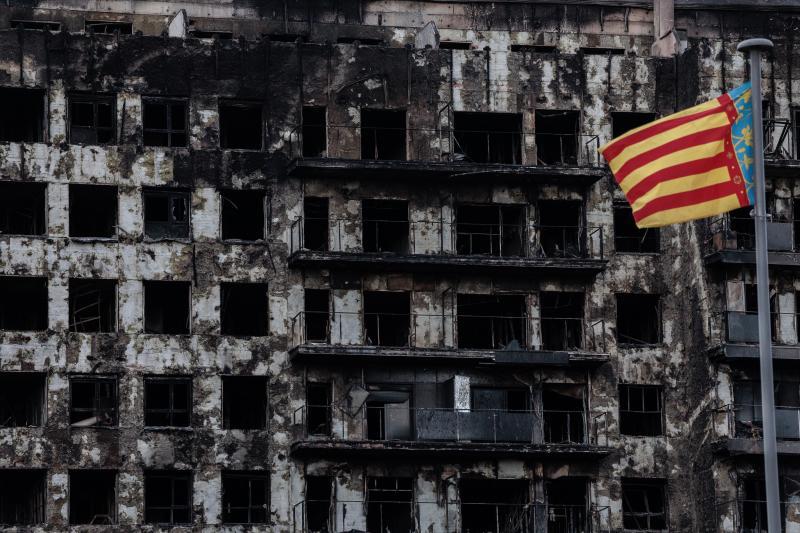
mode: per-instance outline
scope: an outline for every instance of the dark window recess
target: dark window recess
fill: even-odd
[[[538,163],[542,165],[576,165],[578,161],[579,148],[578,143],[579,111],[536,110],[535,115],[535,135]]]
[[[655,120],[655,114],[647,112],[611,112],[612,128],[612,138],[618,137],[632,130]]]
[[[406,160],[406,110],[391,110],[367,109],[361,108],[361,159],[374,160]]]
[[[763,434],[760,381],[734,381],[735,419],[735,433],[738,438],[760,439]],[[797,419],[797,414],[800,409],[800,383],[795,379],[791,378],[774,382],[774,391],[776,407],[777,427],[777,439],[782,440],[800,440],[800,430]]]
[[[562,477],[562,478],[546,481],[545,487],[547,502],[547,509],[548,523],[546,531],[553,532],[576,533],[587,533],[591,530],[587,527],[589,523],[587,513],[588,506],[587,483],[586,479]]]
[[[447,41],[440,41],[439,46],[440,49],[449,50],[470,50],[473,43],[469,42]]]
[[[794,251],[800,252],[800,199],[793,199],[793,219],[792,221],[793,225],[794,247]]]
[[[317,197],[304,197],[304,204],[303,235],[303,248],[316,251],[325,251],[329,249],[329,199]]]
[[[581,47],[580,50],[584,55],[624,55],[625,50],[621,48],[595,47]]]
[[[79,332],[113,332],[117,330],[117,280],[81,279],[69,279],[69,285],[70,331]]]
[[[549,54],[555,53],[558,47],[551,45],[511,45],[510,48],[512,52],[528,53]]]
[[[233,39],[233,32],[228,31],[214,30],[204,30],[190,29],[189,32],[190,37],[201,39],[228,40]]]
[[[132,35],[132,22],[110,21],[97,21],[85,20],[85,31],[97,34],[107,34],[111,35],[115,34],[124,35]]]
[[[190,283],[177,281],[144,281],[145,333],[162,334],[188,334],[190,330]]]
[[[540,306],[542,345],[545,350],[561,351],[566,350],[579,350],[584,348],[584,310],[585,294],[576,292],[540,292]]]
[[[484,295],[458,294],[457,299],[457,323],[458,347],[462,349],[505,349],[509,350],[522,349],[528,346],[528,322],[524,295]]]
[[[622,484],[623,524],[625,529],[640,531],[659,531],[667,529],[666,508],[665,483],[660,480],[629,480],[623,479]]]
[[[305,511],[305,517],[308,533],[326,533],[334,530],[330,524],[331,504],[333,497],[333,479],[328,476],[306,476]]]
[[[526,255],[527,245],[527,238],[526,211],[524,206],[482,205],[459,205],[456,212],[456,247],[458,255],[483,255],[503,257],[521,257]]]
[[[42,373],[14,372],[1,372],[0,377],[0,427],[31,427],[42,426],[44,421],[46,385],[46,375]]]
[[[245,240],[252,241],[264,239],[265,203],[266,193],[262,190],[225,190],[220,192],[222,205],[221,224],[221,235],[223,240]]]
[[[268,334],[268,293],[266,284],[252,283],[221,283],[221,334],[226,335],[253,336],[264,336]]]
[[[304,106],[302,110],[302,149],[304,157],[325,157],[327,153],[326,107],[316,106]]]
[[[145,426],[162,427],[187,427],[191,425],[192,398],[192,385],[191,378],[177,377],[145,377],[144,382],[144,419]]]
[[[362,200],[363,248],[365,252],[376,252],[409,253],[409,235],[408,202],[403,200]]]
[[[544,424],[544,439],[546,443],[569,444],[584,444],[586,440],[586,413],[584,399],[585,389],[584,385],[570,385],[551,384],[543,386],[542,397]]]
[[[472,387],[471,392],[471,409],[477,411],[529,412],[531,408],[531,401],[529,389],[523,388],[498,388]]]
[[[792,120],[794,143],[794,150],[791,159],[797,159],[800,155],[800,109],[795,108],[792,114],[793,122]]]
[[[305,35],[297,34],[262,34],[270,41],[276,42],[287,43],[294,43],[298,41],[302,43],[307,41],[307,37]]]
[[[522,126],[521,115],[512,113],[492,113],[454,112],[454,154],[456,159],[479,163],[521,164]]]
[[[36,89],[24,89],[0,88],[0,134],[0,142],[44,142],[45,122],[44,91]]]
[[[637,344],[641,345],[661,343],[661,319],[660,296],[651,294],[616,294],[617,314],[616,337],[619,344]]]
[[[146,237],[155,239],[168,238],[188,238],[190,234],[190,195],[189,191],[169,190],[144,190],[144,211],[145,233]]]
[[[376,46],[385,45],[385,41],[380,39],[357,37],[338,37],[337,40],[337,44],[355,44],[363,46]]]
[[[59,32],[61,29],[61,23],[57,22],[49,21],[14,20],[13,20],[11,20],[11,28],[16,29],[22,28],[26,30],[41,30],[55,32]]]
[[[117,234],[118,203],[116,186],[90,185],[80,185],[70,184],[69,189],[69,231],[70,237],[90,238],[114,238]]]
[[[754,208],[749,206],[736,209],[729,212],[728,216],[730,235],[725,237],[734,240],[735,240],[737,249],[744,250],[752,250],[755,246],[755,229],[754,218],[750,215]]]
[[[750,475],[740,477],[739,488],[739,501],[741,508],[741,531],[752,532],[764,532],[768,531],[766,489],[764,479]],[[788,513],[796,507],[795,501],[800,492],[800,480],[795,476],[786,475],[779,478],[779,488],[780,516],[785,520],[789,515]]]
[[[74,427],[116,426],[118,405],[117,394],[117,382],[115,378],[83,377],[70,379],[70,423]]]
[[[28,277],[0,276],[0,329],[16,331],[41,331],[47,329],[48,311],[48,294],[46,278]]]
[[[367,291],[363,292],[364,304],[364,344],[376,346],[390,346],[395,347],[408,346],[410,330],[410,294],[406,292]]]
[[[650,385],[634,385],[624,384],[619,387],[620,403],[620,432],[625,435],[648,436],[654,436],[663,435],[663,427],[662,390],[660,386]]]
[[[529,505],[529,489],[527,480],[487,479],[468,479],[462,478],[459,482],[462,524],[470,524],[470,531],[478,531],[482,533],[512,533],[534,531],[534,509]]]
[[[183,147],[187,145],[187,106],[185,101],[179,100],[150,99],[146,98],[143,101],[143,141],[145,146]]]
[[[269,522],[269,475],[265,472],[222,472],[222,488],[223,522],[233,524],[263,524]]]
[[[304,341],[309,342],[326,343],[330,342],[330,331],[329,327],[330,321],[329,305],[330,293],[328,290],[320,289],[305,289],[304,294]]]
[[[627,205],[614,205],[614,235],[615,251],[618,253],[658,253],[660,248],[660,234],[658,228],[649,228],[639,229],[636,225],[633,216],[631,207]]]
[[[582,202],[578,201],[558,200],[544,200],[538,202],[539,253],[546,257],[561,258],[579,258],[586,256],[585,229],[582,222]]]
[[[744,286],[744,291],[745,313],[755,319],[758,313],[757,292],[757,284],[747,283]],[[769,288],[770,295],[769,299],[770,307],[771,331],[772,341],[776,342],[778,338],[780,316],[777,312],[777,291],[774,285]],[[799,302],[796,299],[796,309]],[[757,323],[754,328],[757,330]]]
[[[45,514],[47,494],[46,489],[46,471],[36,469],[0,469],[0,524],[7,526],[41,524],[45,522]]]
[[[411,478],[384,477],[369,477],[367,481],[367,530],[371,532],[397,532],[402,533],[415,531],[415,526],[413,508],[413,482]]]
[[[236,149],[261,150],[263,146],[263,128],[262,105],[254,103],[220,103],[219,107],[220,121],[220,140],[222,149]]]
[[[111,525],[116,523],[116,481],[117,475],[116,471],[106,470],[74,470],[69,472],[69,524]]]
[[[397,387],[393,388],[381,388],[370,391],[366,401],[367,438],[371,440],[412,440],[411,411],[411,391],[406,387]]]
[[[69,126],[70,142],[74,144],[114,144],[116,140],[115,125],[116,121],[115,96],[70,95],[69,100]]]
[[[244,376],[224,376],[222,380],[223,384],[223,428],[228,429],[251,430],[267,429],[267,381],[266,377]]]
[[[331,435],[332,388],[330,383],[308,383],[306,400],[307,408],[307,430],[310,435]]]
[[[46,235],[46,183],[0,182],[0,234],[21,235]]]
[[[163,524],[189,524],[192,520],[192,480],[191,473],[187,471],[144,471],[145,522]]]

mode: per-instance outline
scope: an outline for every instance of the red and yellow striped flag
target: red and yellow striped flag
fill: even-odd
[[[606,144],[599,149],[631,205],[636,225],[641,228],[656,227],[712,216],[754,203],[753,174],[752,110],[750,98],[750,84],[748,83],[715,99],[655,121],[630,131]]]

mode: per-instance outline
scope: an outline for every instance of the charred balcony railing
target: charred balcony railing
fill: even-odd
[[[717,526],[716,531],[728,533],[767,533],[767,501],[743,497],[726,501],[717,504],[716,516]],[[781,501],[780,505],[782,529],[789,532],[800,520],[800,501]]]
[[[715,410],[715,423],[722,423],[727,429],[727,437],[732,438],[751,439],[760,440],[763,436],[763,429],[760,404],[745,404],[735,403],[723,406]],[[775,407],[776,423],[776,435],[779,440],[800,441],[800,406],[783,406],[779,405]]]
[[[797,148],[797,140],[793,138],[793,125],[790,119],[770,118],[763,120],[764,128],[764,147],[765,157],[769,159],[775,159],[794,160],[798,159]]]
[[[706,231],[705,241],[706,253],[730,251],[755,251],[755,233],[754,218],[730,213],[709,220]],[[775,220],[767,222],[768,247],[770,251],[787,252],[794,252],[797,246],[795,242],[794,227],[793,222],[783,222]]]
[[[754,344],[758,342],[758,311],[726,311],[721,313],[712,313],[709,317],[709,328],[711,344],[715,346],[730,343]],[[798,313],[780,312],[770,312],[771,322],[772,343],[777,346],[800,346],[800,341],[798,327]]]

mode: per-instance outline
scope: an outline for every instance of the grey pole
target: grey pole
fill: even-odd
[[[760,374],[763,429],[763,443],[764,465],[767,505],[768,533],[781,533],[775,411],[772,357],[770,313],[767,232],[767,216],[765,202],[765,181],[763,135],[761,81],[761,56],[763,51],[771,49],[774,45],[770,40],[761,38],[744,40],[737,47],[738,51],[749,52],[753,130],[756,198],[755,212],[757,289],[759,346],[760,350]]]

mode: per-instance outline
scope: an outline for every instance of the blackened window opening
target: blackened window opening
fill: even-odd
[[[744,319],[749,321],[748,325],[756,329],[753,334],[757,339],[758,291],[757,284],[753,283],[744,283],[744,292],[745,314],[750,316]],[[771,340],[777,343],[780,325],[780,315],[778,311],[777,289],[773,286],[770,286],[769,291],[770,318],[771,324]],[[737,312],[728,312],[728,320],[734,319]]]
[[[207,30],[189,29],[189,35],[194,38],[201,39],[228,40],[233,39],[233,32],[228,31],[214,30]]]
[[[117,197],[118,193],[116,186],[93,185],[80,185],[70,184],[69,189],[69,231],[70,237],[88,238],[113,238],[117,235],[118,205]]]
[[[42,277],[30,277],[0,276],[0,329],[16,331],[41,331],[47,329],[48,313],[48,302],[47,279]]]
[[[305,289],[304,294],[304,342],[330,343],[330,314],[329,309],[330,291],[323,289]]]
[[[182,147],[187,146],[187,106],[184,100],[173,100],[144,98],[143,103],[143,141],[145,146]]]
[[[565,200],[544,200],[537,203],[539,240],[539,253],[545,257],[560,258],[580,258],[586,256],[586,237],[582,214],[582,202]]]
[[[740,438],[759,439],[763,436],[763,429],[760,381],[736,380],[733,385],[735,408],[735,435]],[[797,420],[798,412],[800,412],[800,382],[795,378],[784,378],[774,382],[774,391],[776,407],[776,423],[777,439],[782,440],[800,440],[800,426]]]
[[[361,108],[361,159],[372,160],[406,160],[406,110],[365,109]]]
[[[125,35],[132,35],[132,22],[114,21],[99,21],[85,20],[85,31],[88,33],[114,35],[114,34]]]
[[[545,486],[548,514],[547,531],[552,532],[575,533],[589,533],[591,529],[588,512],[587,480],[579,478],[563,477],[546,481]]]
[[[614,235],[615,251],[618,253],[655,253],[659,252],[660,244],[660,236],[658,228],[647,228],[641,229],[636,226],[631,207],[627,205],[618,205],[613,206],[614,226]]]
[[[72,470],[69,474],[69,524],[111,525],[116,523],[116,484],[117,472],[112,470]]]
[[[55,32],[59,32],[61,29],[61,23],[52,21],[42,21],[38,20],[34,21],[30,20],[10,20],[10,27],[13,29],[38,30]]]
[[[367,530],[377,532],[413,533],[415,529],[413,506],[413,483],[411,478],[387,477],[369,477],[367,481]]]
[[[117,330],[117,280],[85,279],[69,279],[69,304],[70,314],[69,325],[70,331],[79,332],[113,332]]]
[[[536,110],[535,115],[535,134],[538,163],[542,165],[577,165],[580,151],[578,130],[579,126],[579,111]]]
[[[267,419],[267,378],[259,376],[224,376],[222,380],[223,384],[223,427],[227,429],[252,430],[266,429]]]
[[[454,120],[454,155],[456,159],[478,163],[521,164],[522,160],[521,152],[522,142],[522,120],[520,114],[512,113],[493,113],[455,112],[453,116]]]
[[[738,490],[738,498],[741,511],[741,521],[742,531],[753,532],[768,532],[766,489],[764,479],[753,475],[747,475],[740,478]],[[789,509],[794,507],[793,501],[797,495],[798,483],[792,476],[780,476],[779,484],[780,515],[785,521]]]
[[[187,524],[192,522],[192,479],[191,472],[185,471],[144,471],[145,523],[169,524]]]
[[[37,469],[0,469],[0,524],[14,526],[20,526],[40,524],[45,523],[46,497],[46,471]]]
[[[663,435],[663,421],[662,390],[660,386],[652,385],[635,385],[623,384],[619,386],[620,404],[620,432],[625,435],[648,436],[654,436]]]
[[[482,295],[461,294],[457,295],[457,321],[458,347],[462,349],[482,349],[512,350],[528,348],[528,322],[524,295]]]
[[[585,347],[584,342],[585,338],[584,311],[585,294],[575,292],[554,292],[540,292],[540,306],[542,343],[544,350],[579,350]]]
[[[153,190],[144,190],[144,211],[145,237],[153,239],[162,239],[166,238],[185,239],[190,236],[189,224],[190,218],[190,192],[180,190]]]
[[[623,479],[622,485],[623,524],[625,529],[640,531],[658,531],[667,530],[665,483],[659,480],[627,480]]]
[[[332,530],[330,522],[331,514],[331,505],[333,497],[333,479],[329,476],[306,476],[305,509],[305,516],[307,529],[309,533],[327,533]]]
[[[456,213],[456,247],[458,255],[484,255],[502,257],[521,257],[526,255],[527,241],[526,210],[524,206],[504,205],[458,205]]]
[[[269,475],[265,472],[223,472],[222,477],[222,488],[223,522],[231,524],[263,524],[269,522]]]
[[[378,387],[374,386],[367,398],[366,403],[367,438],[371,440],[412,440],[411,413],[412,394],[408,387],[402,386],[390,386]]]
[[[42,373],[22,372],[1,372],[0,377],[0,427],[37,427],[43,425],[45,413],[46,374]]]
[[[750,215],[754,208],[751,206],[736,209],[731,211],[727,214],[729,223],[729,234],[725,238],[729,240],[734,240],[737,249],[744,250],[750,250],[755,248],[755,225],[754,218]]]
[[[144,378],[144,417],[145,426],[158,427],[187,427],[191,425],[192,397],[192,385],[191,378],[179,377],[154,377]]]
[[[370,200],[362,200],[363,248],[365,252],[384,252],[404,254],[409,252],[409,235],[408,202],[403,200]]]
[[[366,291],[363,293],[364,303],[364,324],[365,336],[364,341],[366,345],[397,347],[409,345],[410,327],[410,294],[406,292]]]
[[[220,121],[220,141],[222,149],[234,149],[261,150],[263,146],[263,129],[262,108],[261,104],[235,103],[220,103],[219,107]]]
[[[302,149],[304,157],[325,157],[327,154],[326,108],[319,106],[304,106],[302,112]]]
[[[86,377],[70,379],[70,422],[73,427],[83,427],[116,426],[118,409],[117,382],[116,378]]]
[[[2,119],[0,123],[0,142],[43,142],[45,133],[45,95],[44,91],[37,89],[0,88],[0,115]]]
[[[544,386],[542,392],[543,415],[544,421],[544,439],[546,443],[569,444],[585,444],[587,439],[587,425],[585,405],[585,387],[581,385],[562,385],[550,384]]]
[[[506,388],[484,387],[472,387],[470,391],[471,409],[475,411],[527,412],[531,411],[531,399],[529,389],[518,387]]]
[[[220,192],[221,198],[221,236],[223,240],[241,240],[252,241],[264,239],[265,213],[264,207],[266,194],[265,190],[225,190]]]
[[[655,344],[661,342],[661,319],[660,296],[651,294],[616,294],[617,309],[616,337],[619,344],[636,344],[640,345]]]
[[[189,282],[175,281],[146,281],[143,283],[144,289],[145,319],[145,333],[162,334],[188,334],[190,330],[190,309],[191,287]]]
[[[304,197],[304,204],[303,233],[303,248],[316,251],[325,251],[329,249],[329,199],[318,197]]]
[[[78,95],[69,95],[69,130],[70,142],[74,144],[102,145],[107,144],[114,144],[116,140],[116,109],[114,96]]]
[[[0,182],[0,234],[13,235],[44,235],[46,231],[46,183]]]
[[[459,483],[462,523],[470,525],[470,530],[479,531],[483,533],[526,533],[534,529],[534,510],[530,504],[528,480],[492,479],[468,479],[462,478]]]
[[[332,388],[330,383],[308,383],[306,400],[307,418],[306,417],[308,435],[322,435],[327,436],[331,434],[332,409]]]
[[[267,285],[258,283],[221,283],[221,334],[226,335],[253,336],[264,336],[268,334],[268,322],[269,318]]]
[[[445,50],[471,50],[472,42],[447,41],[440,41],[439,48]]]
[[[792,221],[793,227],[794,247],[794,251],[800,252],[800,199],[794,199],[792,203],[793,203],[793,217]]]
[[[655,120],[655,114],[647,112],[611,112],[612,132],[612,138],[618,137],[632,130]]]
[[[800,156],[800,109],[795,109],[792,114],[792,124],[794,141],[793,152],[791,155],[791,159],[798,159]]]

